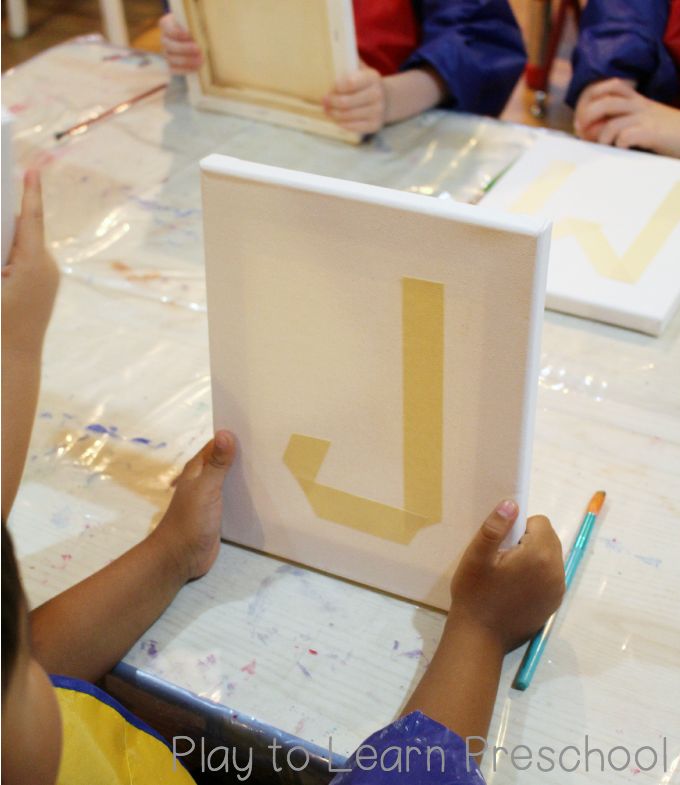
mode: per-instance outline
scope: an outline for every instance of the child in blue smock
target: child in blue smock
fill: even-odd
[[[57,266],[45,250],[40,185],[37,172],[26,173],[23,206],[9,263],[3,271],[2,300],[3,427],[2,432],[2,768],[4,785],[189,785],[194,781],[175,759],[165,739],[93,685],[119,661],[188,581],[199,578],[211,568],[219,550],[223,481],[234,457],[235,443],[232,434],[222,430],[186,465],[178,478],[170,506],[152,534],[106,567],[29,614],[9,533],[5,525],[23,470],[37,398],[43,340],[57,290]],[[539,516],[527,521],[527,536],[509,552],[498,550],[519,513],[514,501],[501,502],[482,525],[463,556],[451,583],[452,605],[438,649],[400,718],[365,741],[334,781],[335,785],[483,783],[475,758],[488,731],[504,654],[529,638],[559,605],[565,588],[560,542],[547,519]],[[410,767],[391,771],[395,746],[409,755]],[[427,755],[427,746],[443,750],[433,764]]]
[[[325,100],[325,111],[342,127],[361,134],[376,132],[385,125],[405,119],[438,105],[478,114],[499,115],[524,69],[525,55],[521,34],[507,0],[423,0],[353,0],[358,50],[363,68],[339,82]],[[204,56],[190,34],[179,25],[172,14],[166,14],[160,21],[163,48],[172,71],[179,74],[193,72],[200,67]]]
[[[639,148],[680,158],[680,33],[680,0],[589,0],[581,17],[580,35],[573,57],[573,76],[566,99],[575,109],[575,132],[584,139],[625,148]]]

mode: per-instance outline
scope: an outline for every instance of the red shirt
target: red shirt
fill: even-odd
[[[664,37],[664,43],[680,72],[680,0],[671,0],[669,15],[666,31]]]
[[[377,70],[384,76],[396,73],[401,65],[416,48],[419,41],[420,31],[411,0],[353,0],[354,15],[359,56],[367,65]]]

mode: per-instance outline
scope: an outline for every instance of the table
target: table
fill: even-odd
[[[361,149],[237,118],[193,112],[187,104],[182,82],[174,79],[166,91],[77,137],[56,143],[54,132],[169,78],[156,56],[112,47],[96,36],[59,46],[3,76],[3,100],[16,114],[16,149],[20,164],[43,164],[48,239],[65,275],[46,345],[43,388],[25,477],[11,520],[31,604],[41,603],[107,563],[144,536],[162,514],[170,498],[169,481],[211,432],[211,410],[197,160],[212,151],[429,194],[437,198],[476,201],[487,184],[536,139],[536,131],[474,117],[435,112],[384,131]],[[565,606],[532,689],[520,695],[509,688],[522,651],[507,656],[488,742],[504,748],[583,745],[585,733],[598,748],[659,746],[666,737],[667,765],[647,771],[649,751],[617,773],[608,766],[572,773],[572,783],[672,783],[680,767],[678,594],[680,589],[680,321],[677,317],[660,340],[554,313],[545,314],[530,511],[547,513],[566,542],[574,531],[590,494],[602,485],[610,496],[591,553]],[[107,680],[107,687],[138,711],[162,723],[168,716],[212,737],[254,743],[275,733],[290,746],[302,740],[312,752],[312,766],[291,782],[323,781],[323,755],[331,738],[336,761],[396,714],[427,665],[443,626],[442,614],[224,543],[216,565],[206,578],[188,585]],[[495,772],[492,754],[483,763],[488,784],[514,784],[527,778],[501,752]],[[557,768],[540,776],[545,785],[564,785],[564,773]]]

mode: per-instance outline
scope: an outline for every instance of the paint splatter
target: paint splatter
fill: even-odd
[[[309,670],[302,665],[302,664],[298,662],[296,664],[306,678],[311,678],[311,674]]]
[[[157,656],[158,654],[157,641],[153,640],[149,640],[147,644],[146,649],[148,656],[153,657]]]
[[[86,425],[86,430],[95,433],[102,434],[113,435],[110,430],[110,429],[103,425],[98,423],[93,423],[87,426]]]
[[[655,557],[646,556],[635,554],[635,558],[646,564],[655,568],[658,568],[662,563],[662,559]]]
[[[392,647],[393,652],[398,650],[400,646],[400,642],[398,640],[394,640]]]
[[[425,655],[421,649],[414,649],[414,650],[403,652],[400,656],[412,659],[419,659]]]
[[[617,553],[622,553],[624,549],[621,543],[615,538],[601,538],[602,541],[607,549]]]
[[[241,668],[241,671],[251,676],[255,674],[256,668],[256,660],[251,660],[250,662]]]
[[[311,655],[316,656],[318,655],[318,651],[310,648],[309,650],[308,648],[308,653]]]
[[[135,437],[131,439],[131,442],[140,444],[149,445],[153,442],[149,439],[144,437]]]

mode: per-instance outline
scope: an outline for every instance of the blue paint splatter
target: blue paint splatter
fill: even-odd
[[[305,668],[300,662],[296,663],[298,668],[300,669],[306,678],[311,678],[311,674],[308,669]]]
[[[655,557],[646,556],[635,554],[635,558],[650,566],[657,568],[662,564],[662,559]]]
[[[393,643],[392,649],[393,651],[397,651],[399,648],[400,644],[398,640],[395,640]]]
[[[97,423],[94,423],[86,426],[86,430],[95,433],[105,434],[109,435],[109,429],[102,425]]]
[[[39,414],[39,418],[46,419],[52,419],[53,416],[51,412],[47,411],[44,411]]]
[[[131,442],[136,443],[147,445],[151,444],[151,440],[147,438],[141,437],[136,437],[131,439]]]
[[[615,538],[601,538],[607,548],[617,553],[622,553],[624,549],[621,543]]]
[[[406,657],[410,659],[418,659],[424,656],[422,649],[415,649],[410,651],[401,653],[401,656]]]

